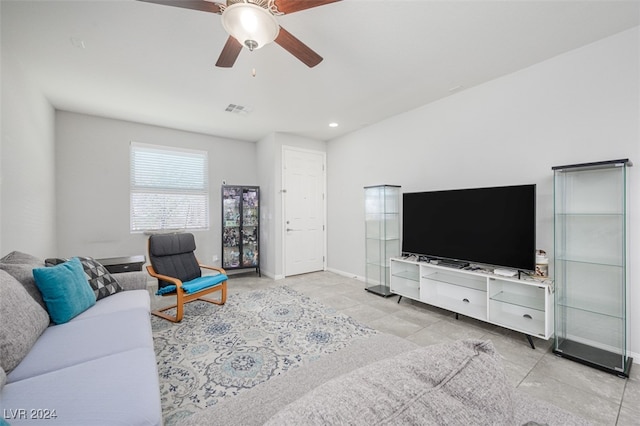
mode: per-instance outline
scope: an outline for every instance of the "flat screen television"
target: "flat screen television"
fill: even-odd
[[[402,252],[443,259],[530,271],[535,270],[536,231],[536,184],[524,185],[408,193],[403,194]]]

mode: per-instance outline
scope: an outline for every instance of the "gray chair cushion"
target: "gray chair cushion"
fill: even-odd
[[[201,270],[194,253],[196,247],[193,234],[187,233],[181,233],[177,234],[159,234],[150,236],[149,241],[149,260],[154,269],[157,273],[179,279],[183,282],[190,281],[201,276]],[[173,284],[159,280],[159,288]]]
[[[308,393],[273,416],[266,424],[271,425],[295,424],[316,425],[338,424],[361,425],[384,424],[463,424],[468,425],[513,424],[514,416],[513,392],[507,381],[500,359],[491,342],[467,340],[422,348],[371,364],[328,382]]]
[[[46,266],[42,260],[31,255],[17,251],[13,251],[0,259],[0,269],[4,270],[17,279],[24,287],[32,298],[46,310],[46,307],[40,291],[37,287],[32,273],[32,269]]]
[[[8,374],[18,365],[31,349],[38,338],[47,327],[50,321],[48,313],[30,296],[22,285],[12,276],[0,269],[0,316],[2,320],[0,324],[0,367]]]

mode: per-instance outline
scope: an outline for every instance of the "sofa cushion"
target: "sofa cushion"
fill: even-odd
[[[116,293],[123,291],[123,289],[113,275],[110,274],[104,266],[94,259],[90,257],[83,257],[77,256],[82,265],[88,281],[94,292],[97,300],[104,298]]]
[[[152,332],[148,313],[141,310],[131,310],[117,313],[106,318],[98,316],[81,321],[73,320],[64,324],[51,326],[44,331],[31,350],[23,360],[8,376],[9,383],[50,372],[117,353],[139,348],[153,348]]]
[[[0,269],[4,270],[17,279],[25,288],[31,297],[45,309],[46,307],[40,291],[36,286],[32,272],[34,268],[44,267],[45,265],[43,261],[31,255],[17,251],[13,251],[0,259]]]
[[[162,425],[159,384],[155,356],[153,348],[140,348],[108,356],[26,379],[6,384],[0,396],[0,405],[5,411],[23,409],[28,413],[32,410],[55,410],[56,418],[49,422],[29,419],[10,419],[11,426],[18,426],[24,424],[57,424],[66,426],[117,425]]]
[[[117,274],[117,279],[119,284],[123,289],[124,291],[137,290],[147,290],[147,280],[151,278],[146,271],[132,271],[128,272],[122,272]]]
[[[130,310],[139,310],[149,315],[150,309],[150,299],[148,290],[132,290],[118,293],[96,302],[94,306],[75,317],[70,321],[75,322],[95,317],[110,316],[111,314]]]
[[[0,367],[0,391],[1,393],[2,389],[6,383],[7,379],[6,373],[2,367]]]
[[[24,287],[13,277],[3,270],[0,271],[0,366],[6,373],[10,373],[22,360],[30,350],[38,338],[49,324],[49,318],[46,311],[29,295]]]
[[[76,257],[66,262],[52,267],[36,268],[33,273],[36,283],[42,294],[50,316],[53,322],[57,324],[63,324],[87,309],[96,303],[95,295],[86,279],[82,265]]]
[[[388,359],[371,364],[330,381],[311,391],[276,414],[268,421],[267,425],[297,424],[314,425],[341,424],[360,425],[383,424],[460,424],[472,425],[501,424],[513,424],[513,391],[508,383],[499,357],[490,341],[485,342],[469,340],[425,347]]]

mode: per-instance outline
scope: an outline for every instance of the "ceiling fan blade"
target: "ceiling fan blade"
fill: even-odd
[[[217,61],[215,66],[220,67],[229,68],[233,66],[239,54],[242,49],[242,45],[233,37],[229,36]]]
[[[214,3],[209,1],[201,0],[137,0],[139,1],[158,4],[163,5],[172,6],[195,10],[219,14],[221,13],[220,6],[218,3]]]
[[[319,64],[323,59],[323,58],[283,28],[280,27],[279,35],[274,41],[309,67],[311,68]]]
[[[336,2],[342,0],[276,0],[275,3],[278,11],[285,14],[293,13],[299,11],[324,5]]]

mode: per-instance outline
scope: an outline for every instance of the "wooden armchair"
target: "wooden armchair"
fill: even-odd
[[[152,311],[152,314],[174,322],[180,322],[183,317],[185,304],[195,300],[201,300],[220,305],[226,303],[227,289],[227,276],[224,269],[200,264],[197,260],[195,254],[195,240],[193,234],[187,233],[176,233],[172,234],[159,234],[150,236],[148,240],[148,252],[151,265],[147,266],[148,273],[153,277],[158,279],[158,288],[157,295],[168,296],[176,296],[176,304]],[[220,290],[220,296],[218,300],[201,297]],[[214,275],[202,275],[202,268],[219,272]],[[170,315],[164,312],[176,307],[176,316]]]

